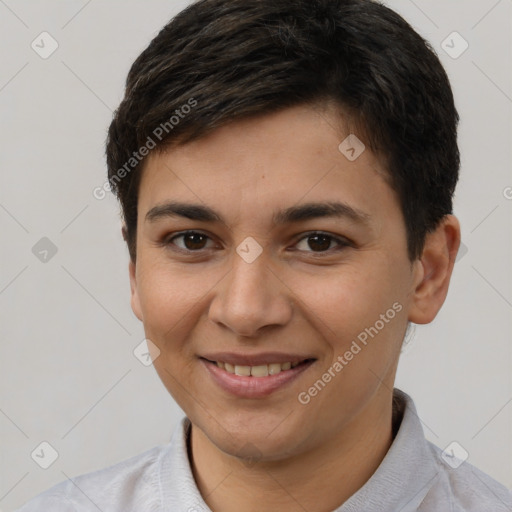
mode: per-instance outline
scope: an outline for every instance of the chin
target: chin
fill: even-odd
[[[304,439],[304,421],[290,421],[290,416],[282,415],[278,418],[272,417],[271,421],[267,415],[259,415],[258,421],[238,413],[232,422],[223,420],[221,425],[209,422],[200,424],[195,423],[218,449],[234,457],[247,458],[254,463],[256,460],[263,461],[275,461],[284,459],[296,453],[299,449],[299,439]]]

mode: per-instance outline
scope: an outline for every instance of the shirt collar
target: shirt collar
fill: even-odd
[[[430,451],[412,398],[395,387],[393,396],[398,412],[402,417],[398,431],[388,452],[375,472],[367,482],[341,506],[334,512],[409,512],[416,511],[435,481],[438,474],[437,465]],[[161,453],[159,462],[160,488],[162,511],[171,512],[176,510],[206,512],[211,511],[202,498],[195,482],[188,457],[187,440],[190,430],[190,420],[185,416],[176,428],[169,444]]]
[[[363,510],[367,512],[409,512],[416,511],[437,478],[439,470],[426,441],[421,423],[412,398],[401,390],[395,388],[393,398],[398,407],[398,412],[402,417],[398,431],[388,452],[375,472],[365,484],[342,505],[334,512],[359,512]]]

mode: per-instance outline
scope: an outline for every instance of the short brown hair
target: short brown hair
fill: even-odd
[[[410,261],[421,255],[426,234],[435,228],[443,217],[452,212],[452,198],[458,178],[460,161],[457,140],[458,117],[448,77],[432,48],[405,20],[392,10],[373,0],[198,0],[184,9],[163,28],[133,64],[127,77],[125,95],[110,126],[106,148],[109,182],[121,204],[130,258],[135,261],[138,192],[144,159],[138,151],[144,147],[165,148],[172,144],[185,144],[235,120],[275,112],[295,105],[332,101],[344,111],[352,114],[366,145],[385,156],[391,185],[397,193],[405,220]]]

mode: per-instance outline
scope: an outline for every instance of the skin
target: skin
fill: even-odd
[[[444,302],[461,238],[458,220],[449,214],[427,238],[422,257],[413,262],[408,259],[405,224],[396,194],[386,182],[384,165],[368,148],[352,163],[337,148],[348,133],[341,133],[333,110],[299,106],[274,114],[232,123],[197,141],[149,155],[144,168],[138,200],[137,261],[129,265],[133,313],[143,322],[146,336],[161,350],[153,363],[162,381],[192,422],[190,463],[199,489],[208,506],[215,512],[270,510],[325,512],[340,506],[368,480],[383,459],[392,442],[392,393],[401,345],[408,321],[420,324],[431,322]],[[265,398],[238,398],[217,387],[197,356],[212,350],[251,353],[278,351],[311,355],[317,361],[293,381]],[[403,307],[307,405],[298,402],[298,394],[308,390],[365,329],[371,326],[397,302]],[[321,217],[284,225],[273,224],[272,213],[300,203],[340,201],[369,216],[365,224],[348,218]],[[210,206],[225,222],[198,221],[176,216],[147,221],[146,214],[154,207],[170,200]],[[235,250],[250,235],[264,250],[256,260],[247,264]],[[193,229],[207,236],[192,241],[177,234]],[[308,235],[317,230],[332,237],[319,242]],[[349,239],[350,245],[338,245],[336,238]]]

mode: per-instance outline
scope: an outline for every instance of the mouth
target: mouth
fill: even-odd
[[[266,377],[270,375],[276,375],[282,372],[313,361],[313,359],[308,359],[298,362],[297,361],[293,362],[289,361],[282,363],[276,362],[250,366],[239,364],[234,365],[223,361],[213,361],[206,359],[204,361],[215,364],[220,368],[231,374],[248,377],[250,376],[258,378]]]
[[[201,362],[208,372],[213,381],[223,390],[232,395],[244,398],[263,398],[291,383],[315,363],[316,358],[303,358],[281,355],[267,356],[263,355],[255,357],[251,356],[242,357],[228,354],[214,357],[199,357]]]

